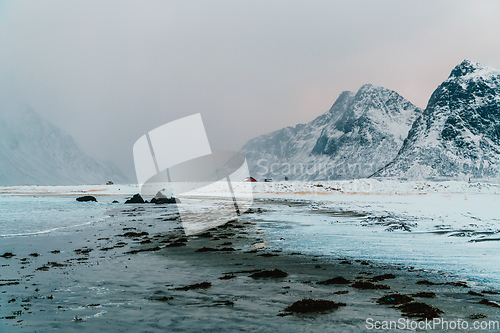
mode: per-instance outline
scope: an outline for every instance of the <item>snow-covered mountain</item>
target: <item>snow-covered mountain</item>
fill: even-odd
[[[253,139],[246,143],[241,150],[247,159],[251,173],[254,177],[281,180],[287,177],[291,180],[325,180],[367,177],[384,166],[395,157],[402,145],[413,122],[421,114],[421,110],[392,90],[366,84],[361,87],[357,93],[346,91],[340,95],[329,111],[307,124],[300,124],[295,127],[288,127]]]
[[[118,183],[128,183],[129,181],[116,166],[99,163],[84,153],[74,141],[72,137],[49,122],[40,118],[31,108],[22,108],[12,112],[1,111],[0,116],[0,185],[6,186],[15,185],[65,185],[88,184],[102,184],[109,180]]]
[[[500,174],[500,71],[465,60],[452,70],[451,74],[433,93],[424,112],[414,123],[400,151],[395,159],[385,167],[377,172],[374,176],[415,179],[442,178],[465,179],[469,177],[478,178],[498,178]]]

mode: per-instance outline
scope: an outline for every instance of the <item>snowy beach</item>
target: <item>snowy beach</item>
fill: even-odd
[[[35,187],[1,188],[2,234],[0,241],[0,254],[13,253],[1,258],[0,286],[1,324],[5,332],[96,330],[104,327],[112,331],[267,331],[304,331],[308,327],[314,331],[366,331],[366,318],[396,320],[403,316],[399,309],[378,304],[376,300],[390,293],[413,295],[423,292],[436,293],[432,298],[415,298],[444,312],[440,318],[452,320],[464,319],[479,313],[495,320],[499,310],[492,304],[477,304],[485,299],[495,304],[499,287],[496,242],[498,223],[494,214],[498,188],[496,184],[457,182],[400,182],[366,180],[349,182],[282,183],[254,184],[255,201],[252,209],[235,221],[202,234],[185,237],[174,205],[123,205],[124,199],[137,191],[135,186]],[[288,305],[305,298],[325,299],[346,304],[339,309],[323,314],[281,316]],[[279,278],[251,278],[252,273],[280,269],[289,275]],[[390,289],[363,290],[353,287],[356,281],[373,281]],[[99,203],[77,203],[75,197],[84,194],[95,195]],[[323,285],[316,283],[341,276],[347,280],[346,284]]]

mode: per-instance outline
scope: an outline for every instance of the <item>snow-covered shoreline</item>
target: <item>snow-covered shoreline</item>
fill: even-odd
[[[494,264],[498,258],[497,243],[500,239],[500,219],[497,215],[497,208],[500,203],[500,184],[485,182],[440,182],[418,181],[407,182],[392,180],[363,179],[348,181],[313,182],[289,182],[251,183],[252,196],[257,205],[269,206],[270,211],[254,222],[262,223],[266,232],[276,236],[276,241],[285,238],[278,246],[283,247],[305,246],[310,254],[349,253],[358,258],[369,258],[392,263],[397,262],[427,269],[455,272],[464,271],[468,277],[475,276],[500,284],[495,277],[497,272]],[[6,234],[35,233],[58,228],[58,232],[71,232],[71,226],[104,219],[108,210],[122,207],[124,198],[139,192],[138,185],[87,185],[83,186],[21,186],[0,188],[0,201],[3,196],[3,211],[15,217],[15,212],[9,211],[9,202],[15,201],[19,208],[18,221],[26,225],[27,230],[15,223],[10,224],[11,231]],[[215,184],[184,195],[184,197],[197,196],[202,200],[209,200],[213,197],[228,197],[229,193],[224,193],[226,187]],[[95,195],[98,199],[98,204],[77,203],[73,198],[80,195]],[[233,183],[233,187],[242,192],[249,189],[248,183]],[[58,209],[45,211],[43,205],[52,205]],[[350,218],[348,214],[356,214],[364,218]],[[38,208],[24,206],[33,204],[42,205]],[[116,198],[121,204],[111,204]],[[348,218],[336,218],[347,213]],[[33,197],[23,203],[25,196]],[[184,204],[189,201],[179,196]],[[59,228],[59,224],[64,224],[64,229]]]
[[[278,196],[285,195],[293,195],[297,197],[313,195],[334,195],[338,194],[361,195],[400,195],[413,194],[417,195],[433,193],[450,194],[500,194],[500,182],[490,181],[429,181],[423,180],[411,181],[380,179],[363,179],[332,181],[311,181],[261,182],[251,183],[255,197],[268,197],[273,194]],[[107,185],[98,184],[94,185],[73,185],[69,186],[39,185],[0,186],[0,195],[35,195],[44,196],[59,195],[68,196],[84,194],[91,194],[97,196],[111,195],[116,196],[122,196],[132,195],[139,192],[139,186],[135,184],[121,184]],[[224,187],[216,188],[210,186],[205,190],[199,189],[196,194],[217,195]],[[233,182],[233,186],[243,185],[247,187],[249,183],[241,183]]]

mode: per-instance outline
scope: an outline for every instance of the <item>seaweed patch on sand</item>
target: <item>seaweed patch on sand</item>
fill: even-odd
[[[280,316],[284,316],[293,313],[321,313],[337,309],[347,305],[344,303],[331,301],[329,300],[321,300],[323,299],[316,300],[308,298],[297,301],[290,305],[286,307],[282,313],[278,314]]]

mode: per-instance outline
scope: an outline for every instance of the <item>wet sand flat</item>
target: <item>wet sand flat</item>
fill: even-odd
[[[83,229],[71,235],[4,238],[0,247],[0,330],[7,332],[61,331],[162,332],[219,332],[248,331],[271,332],[351,332],[368,331],[366,319],[393,321],[401,319],[421,320],[430,315],[419,311],[421,302],[437,310],[430,313],[444,320],[468,320],[471,324],[477,317],[497,321],[499,309],[496,305],[500,295],[484,292],[481,286],[474,286],[446,275],[421,271],[402,266],[384,265],[349,257],[303,255],[300,251],[288,252],[266,248],[266,237],[245,214],[237,220],[195,236],[186,237],[175,214],[166,214],[162,220],[153,221],[143,216],[151,206],[136,205],[121,208],[115,219]],[[304,299],[331,301],[339,306],[293,312],[293,304]],[[266,202],[260,202],[250,213],[265,214]],[[161,232],[157,226],[160,221],[165,224]]]

